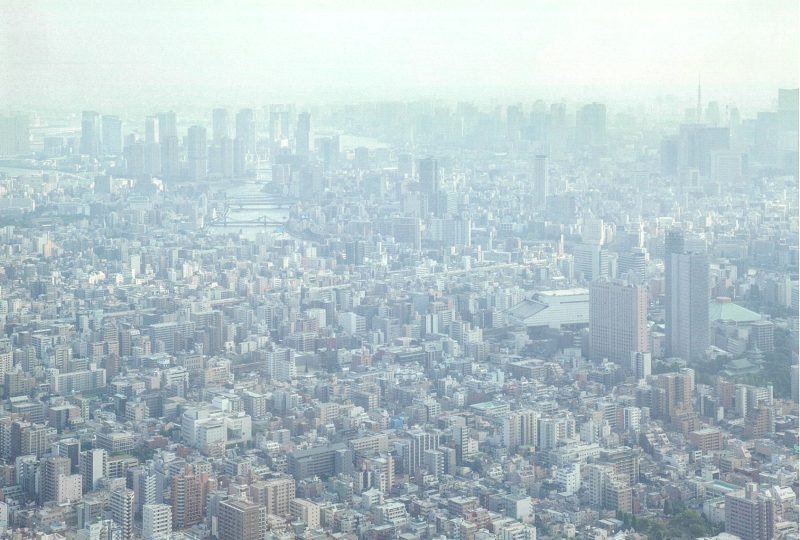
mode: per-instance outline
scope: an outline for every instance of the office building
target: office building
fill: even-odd
[[[9,116],[0,116],[0,157],[15,156],[20,156],[30,154],[30,136],[29,117],[26,115],[13,114]]]
[[[174,111],[170,111],[165,113],[161,113],[157,115],[159,128],[159,137],[178,137],[176,115]]]
[[[595,359],[607,358],[626,368],[630,361],[632,352],[646,352],[650,349],[647,328],[647,290],[643,287],[632,285],[624,281],[595,281],[590,284],[590,327],[591,357]]]
[[[256,152],[256,124],[255,111],[252,109],[241,109],[236,116],[236,138],[242,140],[244,153],[254,155]]]
[[[576,274],[583,276],[583,280],[588,282],[595,281],[601,278],[609,276],[609,258],[608,251],[598,244],[579,243],[573,249],[573,253],[574,265]]]
[[[219,145],[222,138],[231,138],[230,127],[230,118],[229,111],[223,108],[213,109],[212,118],[212,140],[214,145]]]
[[[423,159],[419,161],[419,181],[420,191],[424,194],[428,195],[431,201],[438,194],[440,186],[440,173],[437,160],[431,157]]]
[[[406,178],[410,179],[414,178],[415,173],[414,160],[413,154],[405,152],[398,154],[398,174],[399,178]]]
[[[82,117],[81,128],[80,153],[88,156],[93,159],[101,157],[103,152],[102,148],[101,119],[99,114],[94,111],[82,111]]]
[[[102,115],[102,140],[103,152],[107,155],[113,155],[117,156],[122,154],[123,147],[122,146],[123,141],[122,132],[122,123],[118,115]]]
[[[296,153],[299,155],[307,155],[313,152],[314,148],[314,134],[311,115],[308,113],[301,113],[298,118],[295,140],[296,146]]]
[[[158,116],[148,116],[145,120],[145,144],[158,144],[160,140],[159,123]]]
[[[196,125],[190,127],[188,131],[187,144],[187,158],[188,178],[191,180],[202,180],[206,178],[208,170],[207,161],[207,141],[206,128]]]
[[[666,354],[688,360],[694,360],[702,357],[709,345],[709,312],[710,280],[709,261],[704,249],[704,243],[686,237],[682,230],[667,231],[665,246],[665,284],[666,298],[665,313],[666,335]]]
[[[581,147],[597,145],[602,145],[606,143],[606,108],[605,104],[593,103],[584,106],[577,112],[576,117],[575,140],[577,146]]]

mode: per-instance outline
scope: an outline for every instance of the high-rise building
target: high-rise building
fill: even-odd
[[[609,260],[608,251],[600,245],[595,244],[579,243],[573,249],[573,253],[575,272],[583,274],[583,281],[594,281],[609,275]]]
[[[172,531],[172,511],[170,506],[165,504],[148,504],[143,507],[142,536],[144,540],[151,540],[158,539],[168,536]]]
[[[255,111],[252,109],[241,109],[236,116],[236,138],[241,140],[244,146],[244,150],[246,154],[256,154],[256,128]]]
[[[575,143],[580,147],[605,144],[606,140],[606,108],[605,104],[593,103],[584,106],[576,113]]]
[[[41,460],[39,475],[40,473],[39,494],[39,503],[42,504],[53,501],[57,501],[59,480],[61,476],[68,476],[71,472],[71,463],[68,458],[56,457],[46,457]]]
[[[415,173],[414,166],[414,161],[413,154],[409,153],[399,153],[397,157],[398,159],[398,176],[401,178],[413,178]]]
[[[145,120],[145,143],[153,144],[157,144],[160,140],[159,121],[158,116],[148,116]]]
[[[177,530],[185,529],[202,521],[202,488],[200,478],[196,475],[188,471],[184,471],[179,474],[172,477],[172,512],[173,528]]]
[[[102,115],[102,142],[103,150],[106,155],[120,155],[122,152],[122,123],[118,115]]]
[[[440,174],[437,161],[435,158],[429,157],[419,161],[419,177],[420,191],[430,197],[435,196],[439,190],[439,186]]]
[[[545,207],[547,198],[549,194],[549,185],[548,156],[544,155],[538,155],[534,157],[533,178],[533,187],[534,205],[538,207]]]
[[[665,280],[666,302],[665,310],[666,328],[666,356],[676,356],[686,360],[697,359],[704,354],[709,345],[709,313],[710,279],[709,261],[703,243],[687,237],[681,230],[668,231],[665,242]]]
[[[215,145],[219,144],[222,139],[226,137],[231,138],[230,128],[229,111],[223,108],[213,109],[212,117],[213,115],[212,123],[212,140]]]
[[[219,506],[218,515],[218,540],[263,540],[267,529],[266,524],[267,512],[266,508],[250,501],[234,499],[222,502]]]
[[[81,129],[80,152],[82,154],[87,155],[91,158],[98,158],[103,154],[102,147],[100,115],[94,111],[82,111],[82,118]]]
[[[775,510],[773,499],[760,494],[758,484],[752,483],[747,483],[744,491],[729,492],[725,497],[725,531],[737,536],[743,540],[770,540],[774,538]]]
[[[0,156],[11,156],[24,155],[30,153],[30,138],[29,117],[26,115],[20,115],[17,114],[6,117],[0,116]]]
[[[112,518],[116,525],[122,529],[122,540],[129,540],[133,537],[134,515],[134,494],[133,490],[123,488],[119,488],[111,492],[110,501],[109,505],[112,513]]]
[[[392,234],[397,244],[408,244],[413,246],[413,249],[420,249],[421,245],[421,226],[419,218],[411,217],[395,217],[392,221]]]
[[[254,483],[250,485],[250,498],[257,504],[265,508],[269,515],[287,516],[290,511],[290,504],[295,496],[295,480],[290,477],[282,477]]]
[[[298,118],[298,122],[295,139],[296,147],[296,153],[299,155],[307,155],[313,152],[314,148],[314,133],[311,115],[308,113],[301,113]]]
[[[88,493],[94,490],[97,486],[100,479],[106,476],[106,471],[108,455],[105,449],[92,449],[81,452],[79,460],[79,470],[83,480],[83,492]]]
[[[515,449],[520,446],[536,446],[538,442],[538,428],[539,412],[531,410],[518,410],[507,414],[502,420],[502,429],[503,445],[510,449]]]
[[[652,357],[650,352],[632,351],[630,358],[630,370],[634,373],[636,380],[646,379],[651,374],[652,368]]]
[[[455,219],[451,218],[445,219],[434,218],[431,222],[431,239],[436,243],[446,247],[459,246],[467,246],[471,245],[471,240],[472,222],[468,219]]]
[[[132,485],[135,495],[136,516],[142,516],[144,506],[158,503],[158,491],[156,474],[151,472],[146,466],[139,466],[128,470],[129,477],[132,477]]]
[[[161,151],[161,157],[162,173],[164,177],[173,178],[181,177],[180,152],[179,141],[177,136],[162,136],[160,145]]]
[[[730,150],[730,129],[725,127],[712,127],[701,124],[684,124],[679,127],[678,142],[678,167],[685,169],[697,169],[702,176],[710,174],[712,167],[712,152]]]
[[[208,169],[207,165],[207,137],[206,128],[196,125],[190,127],[188,131],[187,146],[187,156],[188,176],[190,180],[201,180],[206,178]]]
[[[637,351],[645,352],[649,350],[649,342],[647,328],[647,290],[643,287],[629,284],[625,281],[616,280],[614,281],[595,281],[590,284],[590,323],[591,357],[597,359],[607,358],[622,366],[629,365],[632,352]]]
[[[175,112],[172,111],[164,113],[157,114],[159,129],[159,134],[160,138],[169,137],[177,137],[177,125]]]
[[[693,408],[694,374],[693,369],[683,368],[680,372],[661,374],[655,377],[652,387],[651,412],[654,418],[658,418],[667,422],[675,419],[685,412],[691,412]]]

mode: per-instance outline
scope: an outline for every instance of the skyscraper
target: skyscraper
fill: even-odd
[[[246,153],[252,154],[256,154],[256,135],[255,112],[253,109],[242,109],[236,116],[236,138],[240,139],[244,145],[244,149]]]
[[[25,115],[12,115],[8,117],[0,117],[0,156],[13,156],[27,154],[30,152],[30,139],[29,118]]]
[[[224,137],[231,137],[230,128],[229,111],[223,108],[213,109],[213,117],[212,138],[213,144],[219,144]]]
[[[196,125],[190,127],[188,131],[187,152],[188,178],[192,180],[201,180],[206,178],[208,169],[207,166],[207,137],[206,128]]]
[[[157,115],[159,128],[159,137],[177,137],[177,125],[175,112],[171,111],[164,113],[160,113]]]
[[[266,520],[267,512],[265,507],[246,500],[230,500],[220,503],[218,514],[218,534],[219,540],[263,540],[266,532]]]
[[[113,115],[103,115],[102,120],[102,141],[104,153],[108,155],[120,155],[122,152],[122,124],[119,116]]]
[[[161,155],[161,161],[162,173],[164,177],[173,178],[180,177],[181,173],[180,154],[179,140],[177,136],[163,136],[160,143]]]
[[[585,146],[606,144],[606,109],[605,105],[597,103],[593,103],[584,106],[576,113],[576,122],[575,141],[578,146]]]
[[[102,154],[101,132],[100,125],[100,115],[94,111],[82,111],[81,133],[80,150],[81,154],[87,155],[91,158],[99,158]]]
[[[297,128],[295,140],[296,140],[296,153],[299,155],[306,155],[312,153],[314,149],[314,135],[311,115],[308,113],[301,113],[298,118]]]
[[[419,177],[420,191],[426,194],[430,197],[435,196],[439,190],[439,172],[437,160],[431,156],[420,161],[419,166]]]
[[[709,262],[702,240],[686,236],[682,230],[668,231],[665,241],[666,343],[666,355],[677,356],[687,360],[699,358],[709,346],[709,305],[710,285]]]
[[[155,144],[159,142],[159,120],[157,116],[148,116],[145,120],[145,143]]]
[[[631,285],[624,281],[595,281],[590,284],[590,336],[592,357],[596,359],[607,358],[622,366],[628,366],[633,351],[647,352],[649,346],[647,328],[647,290],[643,287]]]
[[[401,153],[397,155],[398,161],[398,174],[400,178],[414,178],[414,161],[412,153]]]
[[[538,155],[534,158],[533,179],[533,183],[534,203],[536,207],[542,207],[546,206],[546,200],[549,193],[548,162],[548,156],[544,155]]]

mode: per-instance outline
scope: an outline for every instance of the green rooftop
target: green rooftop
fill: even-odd
[[[752,323],[761,320],[761,315],[748,309],[733,303],[730,298],[724,297],[718,297],[711,301],[709,307],[709,321],[728,320],[740,324]]]

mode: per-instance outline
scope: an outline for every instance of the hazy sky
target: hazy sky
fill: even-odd
[[[601,100],[628,94],[693,93],[700,73],[705,92],[734,96],[743,90],[774,95],[775,88],[798,86],[798,4],[797,0],[720,1],[716,0],[558,1],[497,2],[445,1],[324,1],[284,0],[280,2],[226,1],[7,0],[0,5],[0,107],[42,107],[79,104],[83,106],[195,103],[199,105],[296,101],[316,102],[425,97],[478,100],[494,96],[526,99],[596,95]]]

